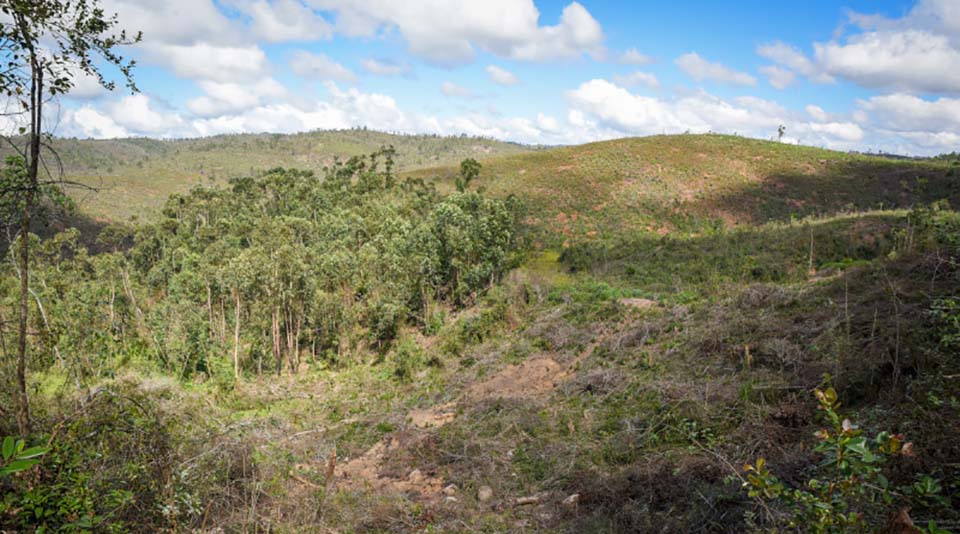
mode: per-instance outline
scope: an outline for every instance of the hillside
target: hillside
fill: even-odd
[[[361,129],[290,134],[260,134],[226,135],[198,139],[160,140],[143,138],[98,140],[56,139],[53,145],[63,162],[67,179],[93,187],[96,191],[71,189],[82,211],[98,219],[124,222],[131,216],[151,213],[172,194],[185,192],[197,185],[223,184],[230,177],[249,176],[280,166],[320,172],[336,159],[368,154],[382,147],[393,146],[397,151],[397,170],[406,170],[429,166],[458,164],[464,158],[484,159],[494,156],[525,152],[531,149],[521,145],[480,138],[421,135],[399,135]],[[9,147],[3,147],[2,156],[10,152]]]
[[[551,245],[616,237],[645,231],[658,234],[699,232],[709,229],[855,211],[909,207],[915,203],[946,199],[960,205],[960,167],[948,162],[897,160],[723,135],[680,135],[631,138],[494,158],[485,161],[480,184],[496,196],[516,195],[528,201],[531,215]],[[456,167],[414,171],[415,176],[445,176],[449,185],[457,171]]]
[[[197,188],[156,217],[100,234],[101,252],[90,253],[75,233],[61,233],[39,245],[34,275],[37,308],[29,382],[39,429],[34,439],[56,447],[30,475],[14,480],[0,511],[0,527],[71,526],[80,516],[117,531],[340,532],[878,532],[900,513],[933,534],[960,521],[960,287],[960,230],[958,166],[951,162],[899,161],[725,136],[685,135],[620,140],[484,158],[480,175],[458,189],[453,152],[474,149],[451,140],[450,165],[405,171],[423,184],[359,167],[334,166],[321,181],[293,169],[298,161],[271,151],[284,168],[229,187]],[[7,307],[16,304],[16,274],[8,264],[0,288]],[[100,205],[139,200],[105,191]],[[224,148],[211,148],[204,163],[227,160]],[[47,502],[58,504],[39,520],[31,512]],[[174,165],[156,154],[144,167]],[[1,417],[0,436],[15,430]],[[238,151],[234,168],[249,164]]]

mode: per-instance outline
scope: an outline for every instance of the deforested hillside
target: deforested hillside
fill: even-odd
[[[906,160],[853,154],[732,136],[714,135],[678,135],[622,139],[495,158],[485,162],[485,186],[493,195],[515,194],[528,199],[533,217],[537,219],[551,245],[588,241],[639,232],[668,233],[693,233],[719,228],[867,210],[907,208],[917,203],[945,199],[960,203],[960,168],[953,161]],[[453,176],[456,168],[416,171],[418,175]]]
[[[187,532],[215,528],[240,532],[858,532],[919,525],[938,533],[960,519],[960,443],[954,437],[960,426],[960,250],[956,166],[951,162],[898,161],[709,134],[628,139],[460,163],[456,168],[397,172],[391,161],[411,157],[385,150],[316,173],[290,168],[238,177],[169,197],[155,216],[139,222],[63,232],[39,241],[34,277],[29,389],[37,430],[24,445],[50,446],[27,471],[4,479],[0,523],[4,528]],[[6,263],[0,297],[12,309],[19,288],[13,263]],[[0,435],[16,432],[6,417]]]

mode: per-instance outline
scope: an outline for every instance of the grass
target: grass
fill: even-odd
[[[723,135],[674,135],[626,139],[491,158],[485,165],[477,184],[498,195],[517,195],[528,203],[530,222],[541,231],[539,236],[545,245],[555,247],[587,241],[609,241],[640,233],[676,233],[699,234],[720,228],[850,212],[904,208],[941,199],[960,202],[960,187],[954,166],[941,162],[895,160]],[[413,171],[417,176],[440,176],[445,187],[452,187],[453,167]]]

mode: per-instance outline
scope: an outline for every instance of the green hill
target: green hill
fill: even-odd
[[[705,229],[788,220],[799,217],[878,209],[902,208],[939,199],[960,200],[960,168],[947,162],[898,160],[722,135],[679,135],[623,139],[493,158],[485,162],[480,184],[495,195],[517,195],[529,203],[531,218],[544,229],[548,244],[579,242],[646,231],[662,234],[700,232]],[[451,185],[456,167],[414,171],[419,177],[442,176]]]
[[[166,140],[139,138],[104,140],[57,139],[53,145],[62,160],[66,178],[97,189],[93,191],[74,188],[72,193],[85,213],[98,219],[123,222],[133,215],[149,214],[172,194],[185,192],[195,185],[223,184],[229,177],[250,176],[275,167],[295,168],[320,172],[336,159],[368,154],[382,147],[393,146],[397,151],[396,165],[399,170],[459,163],[464,158],[486,159],[493,156],[527,152],[531,147],[488,139],[468,137],[444,137],[429,135],[399,135],[361,129],[321,131],[288,135],[274,134],[225,135],[198,139]],[[11,151],[5,146],[3,156]]]

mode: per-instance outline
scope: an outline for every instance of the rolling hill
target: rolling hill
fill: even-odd
[[[533,147],[481,138],[422,135],[398,135],[362,129],[321,131],[288,135],[274,134],[225,135],[198,139],[162,140],[143,138],[100,140],[55,139],[53,145],[62,160],[66,178],[97,189],[93,192],[75,188],[71,191],[84,213],[98,220],[125,221],[131,216],[150,214],[172,194],[187,192],[192,186],[222,184],[230,177],[249,176],[276,167],[289,167],[319,172],[335,160],[372,153],[382,147],[393,146],[397,151],[397,169],[402,170],[459,163],[464,158],[484,159],[497,155],[515,154],[530,151]],[[0,155],[12,153],[5,146]]]
[[[709,228],[736,226],[855,211],[902,208],[941,199],[960,202],[960,166],[949,162],[891,159],[722,135],[682,135],[632,138],[491,158],[486,161],[479,184],[496,196],[517,195],[528,203],[531,215],[549,244],[574,243],[647,231],[663,235],[669,233],[697,233]],[[412,171],[422,177],[440,176],[450,188],[456,167]]]

